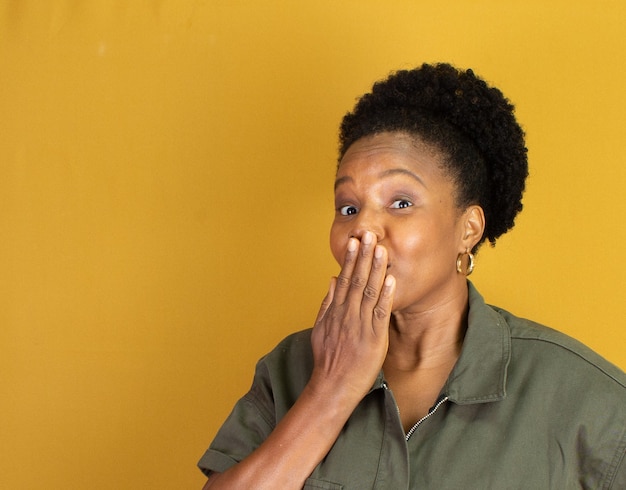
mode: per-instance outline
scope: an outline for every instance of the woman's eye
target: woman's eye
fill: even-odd
[[[357,208],[351,205],[347,205],[339,208],[339,213],[344,216],[354,215],[358,212]]]
[[[400,199],[393,202],[391,207],[396,209],[400,209],[407,208],[413,205],[411,202],[405,199]]]

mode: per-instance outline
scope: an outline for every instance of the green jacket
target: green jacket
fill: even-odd
[[[392,391],[387,388],[382,371],[371,390],[354,411],[331,450],[308,479],[305,488],[328,489],[503,489],[626,489],[626,374],[578,342],[560,333],[485,304],[470,282],[468,327],[461,355],[430,414],[406,434],[403,430]],[[236,405],[198,465],[204,473],[224,471],[257,448],[293,404],[310,377],[313,365],[309,329],[289,336],[258,362],[252,388]]]

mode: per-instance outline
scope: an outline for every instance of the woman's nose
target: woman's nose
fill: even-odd
[[[374,233],[377,239],[377,242],[381,242],[384,238],[384,228],[381,217],[377,216],[371,212],[365,212],[361,211],[353,222],[353,226],[350,231],[350,237],[354,237],[360,240],[362,239],[364,233],[367,231]]]

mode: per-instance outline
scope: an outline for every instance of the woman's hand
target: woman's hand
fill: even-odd
[[[360,242],[355,238],[350,238],[342,270],[338,277],[332,281],[328,293],[321,306],[312,334],[312,344],[314,359],[314,369],[308,386],[321,396],[342,395],[355,403],[359,402],[371,387],[382,366],[387,352],[389,339],[389,324],[396,280],[391,276],[386,276],[387,266],[387,252],[383,246],[377,245],[375,233],[365,232]]]
[[[354,409],[373,384],[386,356],[388,345],[388,329],[395,286],[395,278],[386,275],[387,265],[387,251],[377,244],[373,233],[365,233],[360,242],[354,238],[350,238],[342,271],[332,282],[328,293],[322,305],[312,333],[314,368],[311,378],[296,402],[260,447],[242,461],[221,474],[213,474],[204,488],[221,488],[291,489],[302,488],[306,479],[328,452]]]

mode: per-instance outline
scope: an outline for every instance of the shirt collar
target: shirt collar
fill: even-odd
[[[450,401],[459,404],[470,404],[483,403],[502,400],[506,397],[506,382],[507,370],[511,354],[511,337],[508,325],[502,316],[492,308],[486,305],[483,298],[470,281],[468,281],[468,292],[469,304],[468,325],[463,344],[461,354],[451,373],[444,387],[442,396],[447,396]],[[376,389],[387,387],[382,369],[373,384],[370,392]]]
[[[472,283],[468,281],[469,305],[468,326],[460,356],[448,379],[443,391],[450,401],[460,404],[469,404],[480,403],[503,400],[506,396],[506,382],[507,370],[511,354],[511,340],[509,327],[500,314],[486,304]]]

